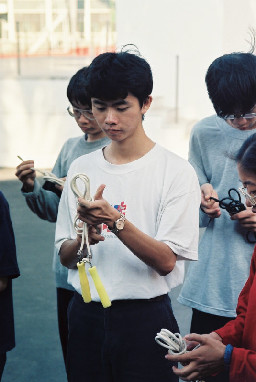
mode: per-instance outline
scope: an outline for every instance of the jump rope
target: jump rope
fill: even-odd
[[[166,329],[161,329],[161,331],[156,335],[155,340],[158,344],[167,349],[168,349],[168,353],[174,355],[181,355],[188,352],[186,342],[179,333],[173,333],[170,331]],[[198,349],[201,345],[199,344],[191,351]],[[195,381],[196,382],[203,382],[205,381],[199,380]]]
[[[85,303],[88,303],[92,301],[91,296],[89,283],[86,271],[86,265],[90,265],[89,266],[88,270],[93,281],[98,294],[100,298],[102,304],[104,308],[111,307],[111,302],[105,288],[101,280],[96,267],[92,265],[92,255],[89,243],[88,230],[88,224],[80,220],[79,219],[77,214],[74,221],[74,228],[76,233],[81,236],[81,244],[79,249],[77,253],[78,260],[77,265],[81,288],[82,296]],[[74,194],[78,198],[80,197],[92,202],[93,200],[90,195],[90,181],[88,177],[84,174],[78,174],[70,181],[70,186]],[[41,170],[35,168],[31,168],[31,170],[37,171],[43,175],[43,179],[59,185],[64,185],[65,181],[56,177],[53,173]],[[78,178],[83,183],[84,191],[82,194],[77,187],[77,182]],[[24,160],[19,156],[17,157],[23,162]]]
[[[86,272],[86,264],[90,265],[89,266],[88,270],[91,276],[99,296],[102,304],[104,308],[110,307],[111,303],[104,286],[101,280],[97,271],[96,266],[92,266],[92,254],[90,249],[88,233],[88,224],[80,220],[79,219],[77,214],[74,221],[74,228],[77,234],[81,236],[81,244],[79,249],[77,253],[79,260],[77,264],[82,294],[83,299],[85,303],[91,302],[91,298],[90,289],[88,278]],[[72,190],[74,194],[77,198],[81,197],[89,201],[93,201],[90,195],[90,181],[87,175],[83,174],[78,174],[71,180],[70,185]],[[84,188],[84,193],[80,192],[77,186],[77,182],[78,178],[83,184]]]
[[[228,192],[228,197],[222,198],[224,199],[218,200],[217,198],[211,197],[210,196],[210,200],[213,200],[219,203],[220,208],[224,209],[225,210],[231,215],[233,215],[246,209],[245,205],[241,202],[241,198],[240,194],[235,188],[231,188]],[[246,238],[249,243],[256,243],[256,233],[252,231],[248,231],[246,234]],[[243,189],[239,188],[239,190],[243,195],[247,196]],[[235,193],[237,197],[237,199],[236,200],[233,196],[232,198],[232,193],[234,194]]]

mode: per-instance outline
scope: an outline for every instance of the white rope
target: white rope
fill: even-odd
[[[186,342],[179,333],[173,333],[166,329],[161,329],[161,331],[156,335],[155,339],[158,344],[168,349],[168,353],[170,354],[177,355],[181,355],[188,352]],[[199,343],[193,350],[197,349],[200,345]],[[205,382],[202,380],[197,380],[194,382]]]
[[[186,353],[187,351],[186,341],[182,339],[182,336],[178,333],[173,333],[166,329],[161,329],[161,331],[156,335],[155,339],[158,344],[168,349],[168,353],[171,354],[180,355]]]
[[[31,167],[31,170],[36,171],[42,174],[45,181],[48,181],[57,184],[61,186],[64,186],[65,181],[64,180],[57,177],[56,176],[56,175],[50,172],[42,170],[37,169],[33,167]],[[20,156],[17,156],[23,163],[24,161]]]
[[[84,174],[77,174],[71,181],[70,183],[71,189],[76,197],[78,198],[80,197],[85,199],[89,201],[93,200],[90,195],[90,181],[88,177]],[[88,227],[87,223],[80,221],[77,214],[74,221],[74,228],[77,234],[81,236],[81,243],[79,251],[79,254],[82,255],[84,244],[86,244],[88,259],[90,263],[92,256],[89,243],[88,231]],[[82,181],[84,189],[84,190],[83,194],[79,189],[77,185],[77,181],[78,179]],[[82,222],[82,227],[81,225]]]
[[[40,173],[43,175],[43,179],[46,181],[48,181],[57,184],[61,186],[64,186],[65,181],[64,180],[57,177],[52,173],[47,171],[40,170],[35,168],[31,168],[31,169]]]

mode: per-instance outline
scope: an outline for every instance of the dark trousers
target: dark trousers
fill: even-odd
[[[76,291],[69,307],[68,321],[69,325],[69,335],[67,365],[69,382],[172,382],[177,382],[178,378],[172,372],[171,368],[173,364],[165,359],[166,349],[155,343],[155,336],[163,327],[175,333],[179,331],[172,309],[170,300],[167,294],[158,300],[130,300],[114,301],[110,308],[104,309],[101,304],[96,302],[84,303],[80,295]]]
[[[190,331],[191,333],[206,334],[218,329],[224,326],[228,322],[233,319],[231,317],[227,317],[214,315],[207,313],[194,309],[192,309],[192,318]],[[224,371],[213,377],[204,378],[205,382],[229,382],[229,378],[228,371]]]
[[[6,361],[6,353],[0,353],[0,380],[1,382],[3,372],[4,370],[5,365]]]
[[[57,288],[57,304],[58,324],[59,334],[60,338],[63,355],[64,361],[66,366],[67,351],[68,335],[68,324],[67,313],[69,304],[74,294],[74,292],[70,290],[62,288]]]

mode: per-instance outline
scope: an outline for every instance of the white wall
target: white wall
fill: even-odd
[[[187,153],[187,147],[190,129],[196,120],[214,112],[208,97],[204,81],[206,71],[211,62],[220,55],[234,51],[248,51],[249,27],[256,27],[256,0],[117,0],[117,26],[118,46],[130,43],[136,44],[143,55],[151,65],[154,77],[154,92],[155,102],[146,117],[144,125],[149,136],[159,143],[185,157]],[[88,63],[84,58],[70,62],[54,61],[54,74],[63,76],[65,71],[67,78],[58,79],[47,77],[42,78],[30,77],[40,74],[42,70],[49,60],[43,60],[40,66],[32,59],[22,61],[22,72],[28,71],[25,76],[0,79],[0,167],[15,167],[19,162],[17,154],[26,159],[35,159],[35,166],[49,168],[53,166],[60,148],[68,137],[80,135],[79,128],[66,111],[67,104],[66,91],[68,80],[78,69]],[[173,114],[169,111],[175,107],[175,63],[177,54],[180,62],[179,85],[179,124],[175,124]]]
[[[80,130],[74,120],[70,117],[66,111],[68,103],[66,96],[66,91],[68,80],[62,80],[17,78],[15,79],[4,79],[0,81],[0,167],[15,167],[21,162],[16,158],[19,154],[24,160],[31,159],[35,159],[35,166],[44,167],[48,168],[53,166],[55,162],[57,154],[65,140],[72,136],[76,136],[80,134]]]
[[[178,54],[180,63],[179,76],[179,98],[180,116],[187,119],[196,119],[214,112],[207,95],[204,79],[208,67],[213,60],[223,54],[238,50],[248,50],[246,39],[249,39],[248,31],[250,26],[256,26],[256,0],[138,0],[117,0],[117,25],[118,47],[131,42],[136,44],[143,55],[152,66],[154,77],[154,90],[153,94],[157,97],[163,97],[163,106],[175,107],[175,61]]]

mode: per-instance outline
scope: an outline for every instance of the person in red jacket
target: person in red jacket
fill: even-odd
[[[166,359],[173,361],[182,363],[184,367],[180,369],[174,366],[172,371],[185,381],[192,381],[202,379],[207,376],[216,374],[220,372],[225,368],[229,370],[229,379],[233,382],[256,382],[256,303],[256,245],[252,257],[249,277],[239,296],[236,312],[238,316],[221,328],[209,334],[205,334],[201,335],[193,333],[185,336],[187,343],[187,349],[191,351],[181,355],[166,355]],[[256,213],[256,134],[252,134],[244,143],[236,155],[236,160],[240,179],[243,184],[241,191],[246,197],[246,202],[247,206],[252,206],[252,211]],[[200,347],[194,350],[192,349],[199,343]],[[238,114],[236,118],[243,118],[243,115]]]

